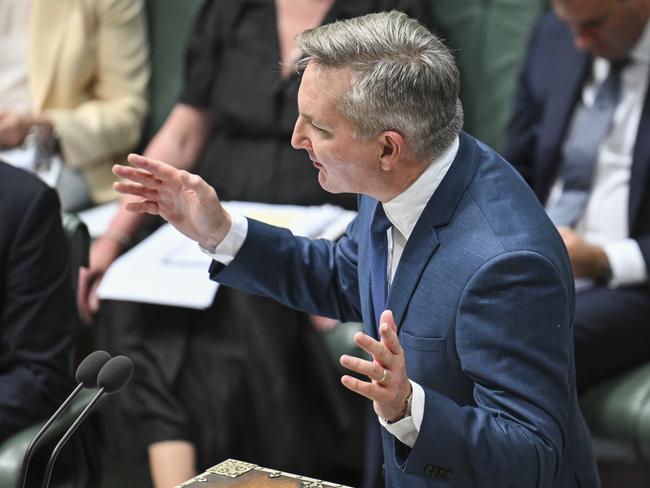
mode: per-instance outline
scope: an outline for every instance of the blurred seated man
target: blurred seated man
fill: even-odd
[[[650,0],[553,0],[553,11],[542,18],[533,33],[520,79],[505,157],[517,167],[536,192],[561,234],[569,253],[576,281],[575,343],[578,387],[583,388],[610,375],[650,359],[650,294],[648,290],[648,265],[650,261],[650,199],[649,182],[650,152],[650,103],[647,92],[650,56]]]
[[[143,0],[66,0],[53,2],[49,0],[2,0],[0,4],[0,101],[0,149],[4,149],[3,157],[13,164],[31,167],[50,184],[58,188],[64,210],[76,210],[113,199],[111,164],[137,145],[147,108],[146,94],[149,72]],[[24,162],[17,151],[6,152],[20,147],[31,132],[36,141],[29,141],[45,159],[39,160],[27,153]]]
[[[49,416],[63,400],[71,388],[70,369],[73,323],[77,319],[70,279],[70,269],[66,239],[61,225],[60,208],[56,192],[32,175],[0,161],[0,403],[0,443],[21,429]]]

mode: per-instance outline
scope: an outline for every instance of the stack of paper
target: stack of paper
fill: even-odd
[[[212,305],[218,284],[208,279],[209,257],[199,250],[198,245],[167,224],[158,230],[141,243],[115,261],[104,277],[98,291],[99,298],[162,304],[204,309]],[[274,205],[243,202],[224,202],[224,207],[231,212],[236,212],[257,220],[290,229],[296,235],[334,239],[341,235],[347,225],[354,217],[355,213],[332,205],[304,207],[300,206]],[[99,236],[106,228],[116,209],[115,205],[82,213],[81,218],[87,223],[93,237]]]

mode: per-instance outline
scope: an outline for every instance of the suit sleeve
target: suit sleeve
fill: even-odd
[[[505,253],[485,264],[468,283],[458,305],[455,331],[457,351],[463,372],[472,380],[475,405],[460,405],[438,392],[425,388],[425,408],[421,429],[412,451],[393,439],[395,461],[407,473],[420,476],[433,466],[447,471],[446,480],[430,486],[461,487],[470,486],[493,487],[515,486],[522,487],[553,487],[567,439],[567,428],[574,419],[567,418],[573,393],[573,369],[571,316],[573,291],[565,288],[555,267],[541,255],[529,252]]]
[[[0,344],[0,440],[28,425],[49,415],[53,412],[70,388],[70,376],[72,337],[72,327],[76,318],[76,311],[73,300],[67,247],[60,220],[58,198],[52,189],[43,189],[31,202],[17,230],[9,251],[4,272],[5,291]]]
[[[356,220],[351,223],[343,237],[335,242],[322,239],[314,240],[294,236],[287,230],[249,219],[248,233],[245,241],[232,263],[226,266],[213,261],[210,270],[210,278],[224,285],[233,287],[253,294],[271,297],[281,303],[306,312],[336,318],[343,321],[361,321],[361,313],[357,277],[357,243],[353,236]]]
[[[147,87],[149,79],[149,53],[143,0],[99,0],[95,20],[96,42],[96,70],[94,83],[90,88],[93,98],[76,107],[67,109],[61,108],[47,110],[60,137],[61,150],[66,163],[73,167],[82,167],[132,149],[139,141],[148,106],[147,97]]]

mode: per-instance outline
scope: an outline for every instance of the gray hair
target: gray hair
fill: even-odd
[[[463,123],[463,109],[458,97],[460,87],[459,74],[452,54],[442,41],[415,20],[400,12],[394,11],[367,15],[337,22],[306,31],[297,38],[297,44],[303,53],[295,69],[301,73],[309,63],[315,63],[318,67],[351,70],[353,74],[350,87],[337,103],[337,109],[350,120],[355,128],[355,137],[362,139],[372,138],[386,130],[395,130],[407,140],[416,157],[430,159],[437,157],[451,144],[460,131]]]

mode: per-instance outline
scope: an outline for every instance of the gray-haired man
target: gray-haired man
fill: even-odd
[[[134,154],[128,159],[136,168],[115,166],[115,174],[133,181],[115,184],[117,190],[143,198],[129,205],[132,210],[160,214],[212,255],[211,277],[219,282],[273,298],[302,310],[347,320],[363,320],[366,333],[357,334],[354,341],[371,355],[371,360],[343,356],[340,363],[369,380],[343,375],[342,384],[371,400],[382,428],[387,487],[453,486],[582,487],[599,486],[588,432],[577,406],[572,342],[573,290],[570,265],[561,240],[536,199],[514,170],[493,151],[460,131],[462,112],[458,100],[458,73],[451,54],[435,36],[407,16],[394,12],[366,16],[308,31],[298,41],[304,53],[304,73],[298,97],[299,112],[291,144],[308,152],[318,172],[319,183],[328,191],[359,193],[359,213],[339,242],[296,238],[287,231],[224,212],[214,190],[198,177]]]

